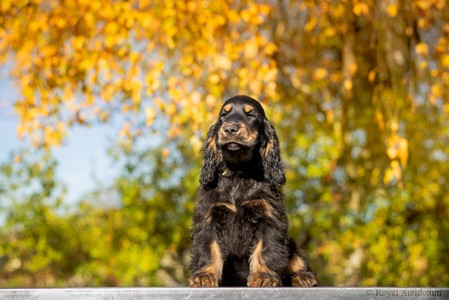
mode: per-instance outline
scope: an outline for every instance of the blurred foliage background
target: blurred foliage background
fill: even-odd
[[[236,1],[139,0],[121,1],[93,0],[2,0],[0,4],[0,63],[13,64],[12,75],[21,93],[14,106],[21,121],[16,133],[28,143],[30,149],[11,152],[11,159],[2,163],[0,173],[0,287],[106,286],[186,286],[190,224],[201,163],[202,141],[223,100],[235,94],[247,94],[261,100],[280,138],[288,180],[284,190],[290,221],[290,233],[305,247],[321,285],[358,286],[448,286],[449,282],[449,6],[448,0]],[[51,151],[70,138],[70,129],[76,126],[93,126],[109,122],[121,123],[116,142],[110,148],[111,161],[120,162],[121,172],[110,186],[100,185],[73,205],[66,204],[67,186],[55,175],[58,164]]]

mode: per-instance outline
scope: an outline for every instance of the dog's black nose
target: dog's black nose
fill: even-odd
[[[231,124],[229,125],[225,125],[223,128],[224,132],[228,135],[230,136],[234,136],[239,130],[240,129],[240,125],[238,124]]]

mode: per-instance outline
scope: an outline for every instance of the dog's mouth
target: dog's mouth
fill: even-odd
[[[234,139],[220,140],[219,138],[218,145],[222,150],[230,152],[243,152],[247,151],[251,149],[255,146],[255,143],[248,141],[240,139]]]
[[[238,163],[248,162],[253,159],[254,151],[254,145],[247,144],[243,141],[239,141],[231,140],[232,141],[227,141],[223,143],[219,143],[219,147],[223,156],[224,161],[227,163],[237,164]]]
[[[225,146],[227,150],[232,151],[237,151],[241,149],[242,147],[242,145],[238,143],[232,142],[231,143],[227,143]]]

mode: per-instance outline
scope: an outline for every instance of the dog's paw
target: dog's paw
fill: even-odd
[[[276,274],[272,274],[263,272],[257,272],[259,273],[254,273],[249,275],[247,285],[250,287],[276,287],[281,285],[280,277]]]
[[[292,278],[291,283],[293,287],[310,287],[317,286],[317,282],[315,274],[312,272],[300,272],[302,273],[297,273],[292,276]]]
[[[219,279],[215,274],[211,273],[199,273],[201,274],[196,274],[191,276],[189,279],[189,286],[192,287],[218,287],[219,281]]]

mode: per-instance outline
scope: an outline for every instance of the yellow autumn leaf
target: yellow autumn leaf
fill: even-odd
[[[356,3],[353,7],[353,13],[358,16],[363,14],[364,15],[368,15],[369,11],[369,7],[366,3],[360,2],[358,3]]]
[[[257,56],[259,47],[258,43],[256,39],[251,39],[246,42],[244,48],[244,54],[245,58],[250,59],[251,59]]]
[[[77,50],[82,50],[84,46],[86,40],[84,36],[76,36],[72,41],[74,49]]]
[[[250,80],[249,87],[251,92],[256,95],[260,94],[261,90],[262,92],[262,87],[263,87],[261,82],[256,80],[252,80],[251,82]]]
[[[139,104],[141,100],[141,95],[142,85],[141,81],[137,80],[133,80],[130,82],[130,86],[131,98],[133,100],[134,104]]]
[[[264,49],[265,54],[270,55],[272,55],[276,50],[277,52],[278,46],[277,48],[276,44],[270,42],[270,43],[267,44]]]
[[[89,93],[86,98],[86,105],[89,106],[93,105],[93,104],[95,100],[95,98],[93,94]]]
[[[393,161],[394,160],[399,159],[400,162],[402,166],[406,166],[407,164],[409,154],[408,145],[408,141],[404,138],[398,135],[398,134],[394,134],[388,138],[387,143],[387,155],[389,159]]]
[[[348,78],[349,79],[345,79],[343,83],[343,86],[346,91],[351,91],[353,88],[353,84],[352,80]]]
[[[401,138],[399,142],[398,149],[399,147],[398,153],[398,157],[403,167],[404,167],[407,165],[409,154],[408,146],[408,142],[405,138]]]
[[[441,85],[439,84],[433,84],[431,87],[430,92],[429,99],[431,103],[435,105],[438,98],[441,97]]]
[[[148,127],[152,125],[154,121],[156,116],[156,112],[154,108],[150,107],[148,107],[145,109],[146,125]]]
[[[341,72],[339,71],[331,73],[329,78],[332,83],[340,83],[342,78]]]
[[[162,156],[165,158],[167,158],[170,154],[170,149],[166,148],[164,148],[162,152]]]
[[[427,11],[430,7],[432,4],[432,2],[431,1],[423,0],[416,0],[415,3],[415,5],[419,8],[424,11]]]
[[[237,23],[240,22],[241,19],[239,13],[233,10],[232,10],[227,13],[227,16],[229,20],[229,22],[233,23]]]
[[[215,59],[215,63],[219,69],[220,68],[226,70],[230,70],[231,68],[232,63],[230,59],[226,56],[223,55],[219,56]]]
[[[194,91],[190,96],[191,103],[196,106],[200,104],[201,100],[202,97],[200,92],[196,91]]]
[[[269,14],[272,9],[269,4],[258,4],[258,10],[262,15],[266,15],[265,16]]]
[[[376,69],[372,69],[368,74],[368,79],[371,84],[373,84],[375,80],[377,72],[377,70]]]
[[[192,146],[194,152],[199,153],[200,153],[201,149],[203,145],[201,140],[195,135],[192,135],[189,141],[191,146]]]
[[[11,0],[4,0],[0,2],[0,11],[3,12],[7,12],[10,8],[12,4],[13,1]]]
[[[94,26],[95,22],[95,17],[93,13],[93,12],[88,11],[90,12],[87,12],[84,16],[84,21],[86,22],[86,26],[89,28],[92,28]]]
[[[246,10],[242,10],[240,14],[241,19],[243,19],[246,23],[250,22],[250,20],[252,16],[252,15],[249,10],[245,9]]]
[[[429,54],[429,49],[427,44],[423,42],[416,44],[415,49],[416,53],[422,56],[425,56]]]
[[[328,74],[328,73],[327,69],[323,68],[318,68],[314,70],[313,75],[313,79],[317,81],[324,79]]]
[[[383,114],[379,111],[376,111],[376,118],[379,126],[382,131],[384,131],[385,130],[387,126],[386,126]],[[390,147],[389,143],[388,145],[387,143],[387,147]]]
[[[449,54],[445,54],[441,56],[441,63],[442,67],[447,68],[449,68]]]
[[[208,81],[212,84],[218,84],[220,80],[220,76],[217,74],[212,74],[208,77]]]
[[[130,133],[131,124],[129,122],[125,122],[120,131],[119,130],[119,135],[120,137],[124,137],[125,138],[130,137],[131,134]]]
[[[24,122],[20,123],[19,122],[19,126],[18,124],[16,131],[16,134],[19,139],[22,139],[28,131],[26,127],[23,123]]]
[[[348,67],[349,72],[352,76],[353,75],[357,72],[358,67],[356,61],[355,63],[354,61],[350,63]]]
[[[389,184],[395,181],[397,181],[401,180],[402,176],[402,170],[400,166],[398,161],[393,161],[390,163],[390,167],[385,171],[384,178],[384,184]]]
[[[116,36],[114,35],[107,35],[105,38],[105,43],[108,48],[109,46],[109,48],[114,46],[117,40]]]
[[[337,33],[336,29],[334,28],[329,28],[325,29],[325,30],[323,34],[325,36],[328,38],[334,37]]]
[[[49,147],[53,146],[57,146],[61,144],[63,136],[64,126],[60,126],[60,124],[59,123],[56,129],[50,126],[45,126],[44,129],[44,144]]]
[[[175,104],[174,103],[170,103],[165,107],[165,111],[169,117],[173,117],[176,112],[177,109]]]
[[[392,17],[396,17],[398,13],[398,8],[399,8],[398,4],[391,4],[387,6],[387,13]]]
[[[433,84],[431,87],[431,94],[437,97],[441,96],[441,85],[439,84]]]
[[[306,32],[310,32],[315,28],[318,23],[318,19],[316,17],[312,16],[308,22],[306,24],[304,28]]]
[[[438,77],[440,72],[439,71],[438,69],[432,69],[431,72],[431,76],[434,78]]]

